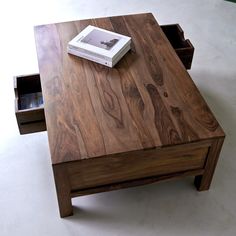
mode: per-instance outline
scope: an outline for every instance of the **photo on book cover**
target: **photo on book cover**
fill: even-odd
[[[121,38],[121,37],[111,34],[110,34],[107,32],[101,31],[97,29],[93,29],[92,31],[81,40],[81,42],[85,43],[101,48],[108,50],[110,50]]]

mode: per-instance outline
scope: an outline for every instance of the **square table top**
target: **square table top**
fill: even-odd
[[[39,68],[43,94],[46,120],[51,156],[53,164],[111,155],[119,153],[155,148],[187,143],[224,136],[224,133],[181,62],[155,19],[151,13],[91,19],[35,26],[35,36]],[[109,68],[99,64],[71,55],[67,53],[67,43],[89,24],[132,37],[131,49],[114,68]]]

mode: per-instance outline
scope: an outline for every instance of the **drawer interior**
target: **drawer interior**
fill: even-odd
[[[182,29],[179,24],[172,24],[170,25],[161,25],[161,28],[164,33],[172,46],[180,59],[185,67],[187,69],[191,69],[191,66],[194,52],[194,48],[189,39],[185,39],[183,30]]]
[[[33,75],[21,76],[17,76],[16,79],[16,86],[18,97],[18,108],[19,110],[30,109],[43,106],[43,99],[39,73]]]
[[[20,134],[25,134],[42,131],[46,131],[46,125],[44,112],[43,99],[40,78],[40,74],[33,74],[29,75],[15,76],[14,79],[15,101],[15,111]]]
[[[161,26],[162,29],[166,36],[170,42],[174,49],[184,48],[189,46],[187,41],[185,40],[183,31],[179,25],[178,24],[175,24],[171,25],[165,25]]]

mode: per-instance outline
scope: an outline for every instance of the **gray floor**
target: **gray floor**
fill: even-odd
[[[28,0],[16,1],[9,0],[0,2],[0,105],[1,109],[0,122],[0,236],[19,235],[64,235],[110,235],[170,235],[193,236],[197,235],[228,236],[236,236],[236,189],[235,185],[236,175],[235,145],[236,137],[235,123],[236,119],[236,4],[220,0],[150,0],[100,1],[84,0],[32,1]],[[221,155],[210,191],[198,193],[192,185],[193,178],[163,183],[99,194],[73,199],[73,203],[76,207],[74,216],[63,219],[59,218],[54,185],[50,162],[49,151],[46,132],[22,136],[19,135],[14,115],[14,98],[12,78],[13,74],[26,74],[38,71],[33,32],[33,25],[54,22],[95,17],[135,13],[152,12],[161,24],[179,22],[184,29],[186,37],[190,38],[195,47],[194,60],[190,74],[224,129],[227,136]]]

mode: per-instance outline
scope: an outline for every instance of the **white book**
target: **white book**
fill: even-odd
[[[72,54],[79,57],[84,58],[97,63],[110,67],[112,67],[127,53],[130,49],[130,44],[128,44],[125,48],[121,50],[120,54],[112,61],[103,59],[99,57],[94,56],[80,51],[69,48],[68,49],[68,53]]]
[[[127,36],[116,33],[109,31],[93,26],[89,25],[74,38],[68,43],[68,54],[71,50],[81,52],[79,53],[87,54],[92,57],[96,57],[98,59],[104,60],[112,62],[118,59],[120,54],[125,47],[131,43],[131,38]]]

